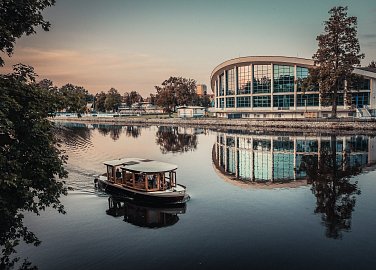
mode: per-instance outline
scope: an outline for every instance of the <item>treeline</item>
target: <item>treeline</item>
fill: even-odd
[[[189,105],[208,107],[211,101],[208,95],[200,96],[196,94],[196,81],[192,79],[188,79],[180,77],[172,77],[162,82],[161,86],[155,86],[157,94],[151,94],[144,99],[137,91],[126,92],[122,96],[117,89],[112,88],[106,92],[102,91],[94,95],[89,93],[84,87],[74,85],[69,83],[59,87],[55,86],[51,80],[45,79],[37,83],[36,86],[41,89],[46,90],[54,101],[54,105],[52,109],[55,111],[63,111],[75,113],[84,113],[93,110],[99,112],[114,112],[118,111],[119,107],[122,103],[130,107],[135,103],[146,102],[161,107],[165,112],[170,113],[176,111],[176,106]],[[92,104],[89,109],[88,104]]]

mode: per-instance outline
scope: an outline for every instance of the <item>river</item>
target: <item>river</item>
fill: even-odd
[[[60,136],[69,159],[67,165],[69,194],[61,199],[68,213],[64,216],[49,208],[39,216],[26,213],[25,224],[43,241],[39,247],[22,243],[18,249],[18,256],[28,259],[41,269],[242,269],[372,269],[376,263],[376,229],[376,173],[371,166],[376,160],[376,139],[360,135],[291,134],[277,133],[218,131],[190,128],[90,125],[67,123],[62,127]],[[105,171],[103,161],[122,157],[138,157],[178,164],[177,182],[186,185],[191,199],[185,206],[175,209],[151,208],[115,202],[106,194],[94,187],[93,181],[95,176]]]

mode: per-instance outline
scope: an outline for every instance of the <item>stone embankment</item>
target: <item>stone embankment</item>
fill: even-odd
[[[105,123],[103,124],[140,125],[161,125],[189,127],[197,127],[215,129],[257,130],[278,131],[314,132],[328,132],[332,133],[337,131],[341,132],[345,131],[353,133],[359,133],[376,134],[376,121],[372,120],[352,120],[337,119],[333,120],[325,119],[312,120],[302,119],[286,119],[282,120],[270,119],[229,119],[211,118],[191,119],[169,118],[155,118],[133,117],[108,118],[96,117],[84,117],[80,118],[74,117],[56,117],[51,119],[52,121],[63,122],[76,122],[92,124]]]

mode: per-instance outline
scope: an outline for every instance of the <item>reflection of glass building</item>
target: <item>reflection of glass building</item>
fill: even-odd
[[[251,135],[218,133],[216,142],[213,148],[213,162],[218,170],[229,179],[240,179],[244,183],[265,183],[269,185],[275,183],[289,183],[295,180],[302,180],[306,179],[306,173],[299,170],[302,161],[305,156],[309,156],[313,159],[319,161],[324,149],[332,150],[332,144],[335,143],[336,160],[338,164],[346,164],[350,166],[365,166],[376,162],[376,139],[365,136],[336,136],[335,141],[329,136],[317,137],[303,136]]]
[[[303,92],[300,81],[308,76],[308,68],[313,67],[313,60],[291,57],[261,56],[259,57],[243,57],[230,60],[221,64],[214,69],[211,75],[211,86],[215,96],[215,113],[218,117],[241,118],[255,118],[259,117],[278,118],[321,117],[330,117],[331,108],[321,106],[318,88],[314,87],[308,91]],[[363,76],[364,80],[348,87],[352,89],[351,106],[347,106],[346,98],[343,93],[339,93],[338,100],[338,117],[359,116],[368,117],[375,114],[376,104],[376,69],[362,68],[355,68],[354,73]]]

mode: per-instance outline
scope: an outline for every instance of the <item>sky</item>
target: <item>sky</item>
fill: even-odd
[[[322,33],[324,28],[323,22],[329,18],[328,12],[332,7],[340,5],[349,7],[348,15],[358,17],[358,34],[361,50],[365,55],[362,66],[376,59],[376,0],[343,1],[329,0],[286,0],[282,1],[258,0],[117,0],[57,0],[55,6],[49,8],[43,12],[45,18],[51,22],[52,26],[49,32],[38,30],[36,35],[22,37],[16,43],[14,55],[10,58],[4,57],[7,65],[0,69],[1,74],[10,72],[12,65],[20,62],[33,66],[40,79],[49,78],[57,87],[69,83],[85,87],[90,93],[107,92],[112,86],[121,93],[133,91],[138,91],[144,98],[155,91],[154,85],[159,85],[171,76],[180,76],[193,79],[210,87],[210,74],[217,65],[232,58],[247,56],[276,55],[311,58],[317,49],[316,36]]]

